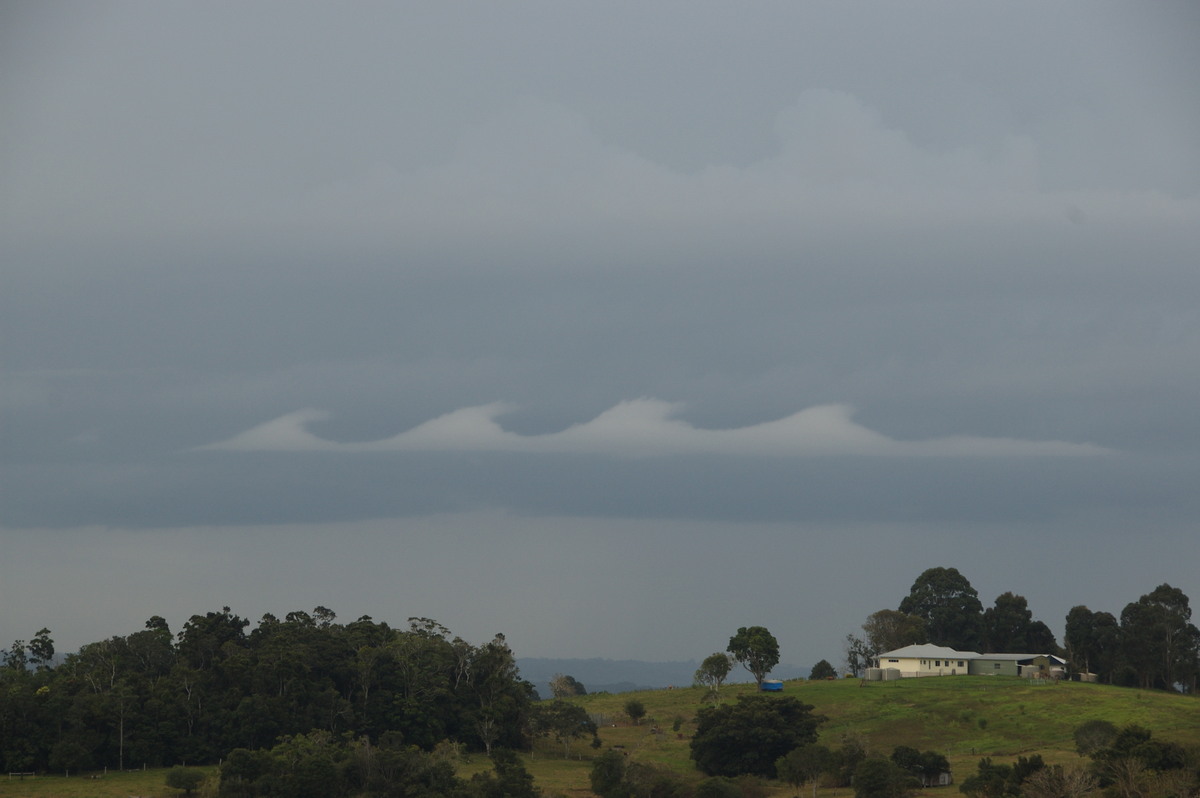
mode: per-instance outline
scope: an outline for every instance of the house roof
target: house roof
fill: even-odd
[[[982,656],[975,652],[960,652],[948,647],[939,646],[931,644],[920,644],[907,646],[888,652],[878,654],[880,659],[888,658],[945,659],[973,659]]]
[[[1052,654],[1044,653],[988,653],[982,654],[970,651],[958,651],[952,648],[928,644],[921,644],[907,646],[891,651],[878,654],[880,661],[887,658],[898,659],[902,658],[915,659],[944,659],[1010,661],[1023,662],[1040,657],[1045,657],[1059,664],[1066,664],[1064,660]]]

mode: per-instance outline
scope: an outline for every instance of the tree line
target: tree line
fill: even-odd
[[[970,582],[955,568],[935,567],[922,572],[896,609],[883,609],[871,614],[862,625],[863,635],[846,635],[846,665],[849,672],[859,676],[880,654],[914,644],[929,643],[962,651],[1052,654],[1065,658],[1072,673],[1094,674],[1099,681],[1117,685],[1195,693],[1200,671],[1200,631],[1191,621],[1190,599],[1178,588],[1165,583],[1125,606],[1119,616],[1077,605],[1067,613],[1062,647],[1044,621],[1035,620],[1025,597],[1007,591],[998,596],[991,607],[985,609]]]
[[[371,748],[388,734],[388,743],[428,751],[441,741],[453,740],[484,752],[528,747],[531,735],[553,733],[548,721],[537,723],[533,706],[537,697],[532,685],[520,678],[513,654],[501,634],[481,646],[466,642],[432,619],[411,618],[406,629],[396,629],[365,616],[344,625],[325,607],[289,613],[282,619],[265,614],[255,628],[228,608],[191,617],[175,635],[162,617],[152,617],[140,631],[87,644],[78,651],[57,659],[49,630],[42,630],[28,642],[18,640],[0,654],[0,771],[70,771],[215,762],[235,749],[267,750],[283,739],[318,732],[338,741],[348,735]]]

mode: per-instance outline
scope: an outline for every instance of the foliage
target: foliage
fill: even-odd
[[[976,591],[967,579],[954,568],[937,567],[925,570],[915,581],[910,590],[910,594],[903,599],[898,608],[901,613],[915,615],[924,621],[928,643],[966,651],[976,650],[980,643],[982,619],[982,607]]]
[[[778,641],[764,626],[740,627],[730,640],[726,650],[754,676],[756,683],[760,687],[765,676],[778,664],[780,654]]]
[[[1175,690],[1179,684],[1188,685],[1194,692],[1200,667],[1200,630],[1190,622],[1191,614],[1188,597],[1179,589],[1163,583],[1150,593],[1127,605],[1122,612],[1120,621],[1125,658],[1138,674],[1139,687]]]
[[[530,716],[534,735],[553,738],[564,747],[564,757],[570,756],[570,745],[573,740],[590,735],[595,737],[597,730],[596,725],[584,708],[576,704],[559,699],[536,703]]]
[[[932,751],[921,752],[914,748],[906,746],[896,746],[890,758],[893,763],[919,781],[920,785],[925,787],[936,785],[941,774],[950,771],[950,765],[945,755]]]
[[[470,793],[472,798],[539,798],[541,791],[534,786],[534,780],[515,753],[507,749],[499,748],[494,750],[491,757],[494,773],[480,773],[473,776],[470,783]]]
[[[177,766],[167,771],[166,780],[166,785],[174,789],[184,790],[186,795],[189,795],[203,783],[206,777],[206,773],[200,769]]]
[[[855,798],[904,798],[909,795],[913,784],[912,777],[889,760],[871,757],[863,760],[857,767],[854,773],[854,790]]]
[[[694,683],[707,689],[706,699],[719,704],[719,692],[720,688],[732,669],[734,660],[726,653],[718,652],[705,658],[694,674]]]
[[[876,654],[915,644],[925,643],[927,638],[924,618],[891,609],[883,609],[869,615],[861,627],[865,634],[865,646]]]
[[[591,791],[602,798],[670,798],[684,793],[682,780],[669,768],[640,761],[630,761],[623,752],[609,750],[595,759],[589,777]]]
[[[706,778],[696,788],[694,792],[694,798],[742,798],[742,791],[735,781],[721,776]]]
[[[826,660],[822,659],[814,665],[810,672],[809,679],[814,680],[833,678],[837,677],[837,673],[833,666]]]
[[[1094,752],[1109,747],[1118,734],[1118,729],[1112,722],[1100,719],[1092,719],[1077,727],[1073,734],[1077,752],[1082,756],[1089,756]]]
[[[587,691],[583,684],[577,680],[573,676],[557,673],[551,679],[549,684],[553,697],[558,699],[581,695],[586,695]]]
[[[834,764],[833,755],[827,747],[813,743],[800,745],[776,761],[776,770],[778,778],[795,788],[798,792],[807,782],[812,784],[814,797],[816,793],[816,783],[821,775],[832,768]]]
[[[814,707],[790,696],[742,695],[735,704],[702,708],[697,715],[697,730],[690,743],[691,756],[697,767],[708,776],[733,776],[749,774],[775,778],[775,765],[778,759],[800,745],[815,742],[818,728],[825,718],[811,713]]]
[[[626,754],[616,750],[609,750],[594,759],[589,777],[590,786],[593,792],[602,798],[627,798],[628,794],[624,787],[624,781],[626,766]]]
[[[855,677],[862,677],[866,668],[871,667],[871,663],[879,654],[878,650],[873,648],[864,640],[849,633],[845,639],[844,649],[846,666],[848,673]]]
[[[973,798],[1002,798],[1006,796],[1021,796],[1024,782],[1034,774],[1046,768],[1041,755],[1034,755],[1028,758],[1021,756],[1012,764],[994,764],[990,758],[982,758],[978,764],[976,773],[962,782],[959,791]]]
[[[1033,620],[1026,598],[1006,591],[996,598],[994,606],[984,611],[982,619],[982,642],[983,650],[994,653],[1013,653],[1017,652],[1052,653],[1059,650],[1053,634],[1043,622]]]
[[[644,704],[640,701],[636,699],[630,699],[625,702],[624,708],[625,712],[636,725],[640,725],[640,719],[646,715],[646,709]]]
[[[428,750],[445,738],[454,738],[474,749],[525,748],[533,687],[519,677],[514,657],[501,636],[481,646],[470,645],[429,619],[413,618],[404,632],[364,617],[343,625],[327,607],[288,613],[283,621],[268,614],[248,633],[249,622],[226,608],[192,616],[175,637],[162,618],[154,615],[139,631],[86,644],[56,664],[49,630],[42,630],[0,669],[0,771],[77,771],[90,768],[215,762],[234,748],[254,750],[272,746],[279,738],[321,730],[338,737],[347,732],[376,741],[388,730],[398,731],[407,743]]]

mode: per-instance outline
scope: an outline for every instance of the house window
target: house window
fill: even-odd
[[[1001,664],[999,663],[994,663],[994,669],[996,670],[1000,670],[1001,668]]]
[[[900,661],[897,659],[889,659],[888,662],[891,663],[897,663]]]
[[[958,664],[958,667],[963,667],[964,665],[964,661],[959,660],[957,664]]]
[[[935,662],[935,667],[941,667],[941,661],[939,660]]]

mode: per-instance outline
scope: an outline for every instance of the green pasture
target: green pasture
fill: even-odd
[[[1156,737],[1200,750],[1200,701],[1196,697],[1069,682],[1037,686],[1018,678],[960,676],[864,683],[854,679],[786,682],[784,693],[811,704],[829,720],[822,726],[821,743],[836,749],[848,737],[858,738],[870,752],[887,755],[899,744],[946,754],[959,781],[971,774],[982,756],[1006,763],[1019,756],[1042,755],[1050,764],[1079,762],[1072,735],[1075,728],[1087,720],[1103,719],[1120,726],[1135,723],[1151,730]],[[587,737],[573,742],[567,759],[560,744],[540,739],[523,760],[547,796],[590,797],[588,777],[593,756],[619,745],[632,759],[671,768],[685,778],[700,781],[690,762],[688,745],[704,695],[702,688],[689,688],[591,695],[570,699],[586,708],[598,723],[601,748],[593,749]],[[41,776],[21,781],[0,773],[0,798],[174,798],[184,793],[165,787],[166,770],[107,774],[104,778]],[[646,716],[635,726],[625,714],[624,704],[635,697],[647,708]],[[488,759],[477,753],[458,766],[464,777],[488,767]],[[754,691],[753,685],[732,685],[722,689],[722,702]],[[958,795],[956,788],[927,790],[926,795]],[[853,794],[845,789],[819,791],[826,798]],[[781,785],[775,795],[790,795],[792,791]],[[215,790],[200,790],[201,798],[215,794]]]

